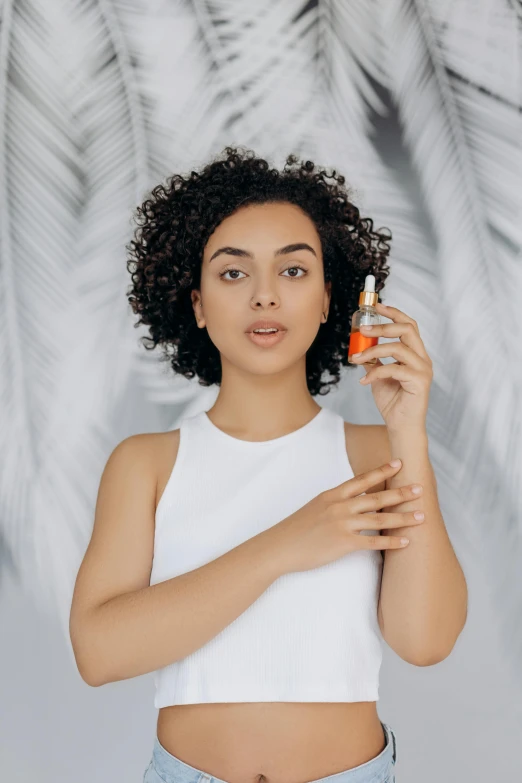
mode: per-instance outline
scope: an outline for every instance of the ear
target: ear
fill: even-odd
[[[190,294],[194,313],[195,314],[198,327],[204,327],[204,323],[202,311],[201,292],[197,289],[192,289]]]
[[[323,312],[328,312],[329,307],[330,305],[332,284],[330,280],[329,282],[325,284],[325,292],[323,300]]]

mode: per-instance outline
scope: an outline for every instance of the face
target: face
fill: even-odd
[[[194,312],[199,328],[207,328],[209,336],[221,355],[223,372],[227,362],[255,374],[269,374],[283,370],[297,361],[305,361],[305,356],[328,312],[330,285],[325,286],[321,242],[313,221],[297,206],[286,202],[243,206],[221,222],[210,237],[204,249],[201,272],[201,290],[191,291]],[[254,344],[247,333],[252,322],[264,318],[281,322],[285,328],[283,339],[271,346]],[[299,249],[287,246],[301,244]]]

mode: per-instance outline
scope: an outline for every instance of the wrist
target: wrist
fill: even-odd
[[[291,571],[291,565],[288,556],[287,536],[281,522],[265,530],[258,534],[256,538],[263,554],[262,555],[270,574],[274,581],[280,577]]]
[[[423,440],[428,441],[428,436],[426,427],[421,425],[415,426],[405,426],[398,429],[387,427],[388,436],[390,440],[408,439]]]
[[[239,547],[244,551],[249,570],[251,574],[255,571],[262,580],[268,585],[275,581],[287,571],[285,564],[285,560],[280,540],[281,536],[274,534],[274,529],[277,525],[264,530],[243,542]]]

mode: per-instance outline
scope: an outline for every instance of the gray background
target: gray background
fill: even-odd
[[[13,783],[73,783],[140,783],[152,749],[157,712],[153,705],[153,674],[92,689],[82,681],[67,654],[59,625],[42,616],[9,579],[0,595],[0,618],[3,637],[0,673],[0,767],[3,780]],[[520,729],[522,725],[522,702],[519,685],[509,678],[498,642],[498,627],[483,574],[457,552],[466,572],[470,597],[468,621],[450,657],[434,667],[413,667],[405,663],[385,643],[378,706],[379,717],[393,727],[397,737],[397,781],[401,783],[487,783],[520,779]]]
[[[404,663],[385,644],[378,713],[396,732],[398,744],[397,783],[522,780],[519,747],[522,730],[522,573],[521,564],[522,470],[522,271],[520,57],[522,42],[520,9],[508,0],[383,0],[323,3],[288,0],[259,4],[129,0],[77,6],[68,0],[39,3],[1,3],[4,56],[1,62],[0,299],[0,779],[16,783],[91,783],[140,782],[151,753],[155,727],[152,675],[91,689],[78,676],[68,638],[68,618],[75,578],[90,537],[99,478],[112,448],[130,434],[176,428],[180,416],[211,407],[216,392],[165,373],[139,343],[124,293],[130,281],[124,262],[132,212],[149,189],[175,171],[186,174],[232,143],[245,146],[279,166],[290,151],[344,174],[363,215],[392,230],[391,272],[382,299],[415,318],[435,370],[426,427],[444,521],[468,582],[468,621],[450,657],[437,666],[417,668]],[[382,423],[369,390],[358,385],[359,372],[345,373],[337,390],[319,401],[356,423]]]

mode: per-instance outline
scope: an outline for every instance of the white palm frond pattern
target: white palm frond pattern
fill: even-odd
[[[483,562],[499,618],[499,629],[506,658],[514,668],[522,656],[520,548],[522,500],[522,332],[518,316],[522,296],[521,135],[522,16],[519,3],[502,0],[331,0],[270,0],[262,4],[220,0],[92,2],[57,0],[45,7],[33,0],[2,0],[1,11],[1,84],[0,379],[0,538],[1,566],[10,566],[44,611],[59,614],[65,639],[74,580],[90,536],[99,478],[109,454],[117,443],[134,432],[174,428],[182,415],[209,407],[217,392],[169,374],[141,344],[125,294],[130,281],[125,262],[133,211],[149,189],[175,171],[188,172],[231,144],[244,146],[280,165],[291,151],[344,174],[363,215],[392,231],[391,273],[382,298],[415,318],[435,367],[428,421],[431,457],[437,476],[441,507],[452,539]],[[369,389],[360,388],[353,373],[346,373],[339,391],[319,401],[354,421],[377,421]]]

